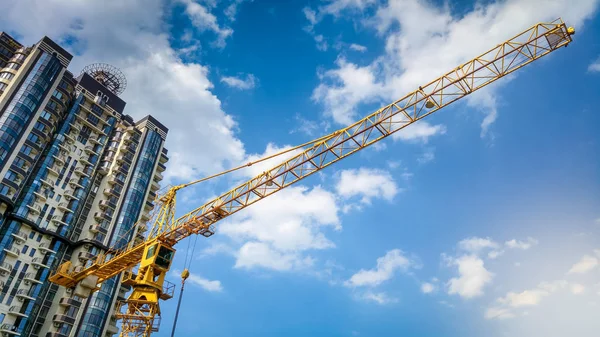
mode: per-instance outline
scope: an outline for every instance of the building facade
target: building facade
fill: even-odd
[[[120,247],[134,240],[143,240],[145,228],[138,224],[149,219],[168,156],[164,144],[168,129],[150,115],[136,122],[124,112],[126,103],[118,96],[124,89],[124,79],[118,70],[106,65],[92,65],[76,78],[67,69],[73,56],[46,36],[31,47],[24,46],[4,32],[0,34],[0,336],[64,337],[68,336],[97,337],[111,336],[118,332],[114,318],[115,302],[124,297],[128,289],[120,284],[119,276],[107,281],[91,296],[51,284],[47,278],[62,261],[69,260],[77,267],[87,265],[93,257],[111,247]]]

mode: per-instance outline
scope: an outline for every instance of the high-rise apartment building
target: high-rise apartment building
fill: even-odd
[[[64,337],[68,336],[97,337],[111,336],[118,332],[113,314],[116,300],[124,296],[127,288],[121,285],[119,276],[105,282],[100,289],[85,299],[86,294],[56,286],[48,281],[49,274],[64,260],[70,260],[76,267],[86,265],[95,256],[111,247],[120,247],[133,240],[142,240],[144,228],[136,224],[148,219],[168,157],[164,144],[168,129],[150,115],[137,121],[124,114],[125,103],[119,96],[125,88],[125,79],[117,69],[103,64],[90,65],[76,78],[67,69],[73,56],[46,36],[31,47],[24,46],[7,34],[0,32],[0,336]]]

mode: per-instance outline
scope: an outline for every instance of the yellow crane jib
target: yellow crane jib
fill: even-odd
[[[74,267],[69,260],[64,262],[50,278],[50,282],[89,293],[96,290],[103,281],[122,273],[124,283],[132,286],[133,292],[123,304],[125,309],[117,315],[122,321],[121,337],[146,337],[157,330],[157,322],[160,314],[159,299],[170,299],[173,295],[173,286],[164,280],[175,253],[174,245],[191,235],[198,234],[208,237],[214,234],[213,224],[245,208],[406,127],[487,85],[556,50],[571,43],[575,30],[571,27],[567,27],[561,19],[548,23],[539,23],[432,81],[419,87],[414,91],[345,128],[280,153],[287,153],[293,150],[302,150],[298,154],[186,214],[175,219],[176,192],[182,188],[238,169],[234,168],[215,175],[171,188],[157,200],[160,205],[146,241],[131,245],[124,249],[112,251],[97,256],[91,265]],[[271,159],[276,154],[259,160]],[[138,265],[137,272],[132,271]]]

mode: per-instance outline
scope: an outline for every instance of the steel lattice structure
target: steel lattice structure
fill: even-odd
[[[83,68],[82,73],[87,73],[112,92],[117,95],[123,93],[127,86],[127,82],[126,78],[122,72],[117,68],[111,65],[103,63],[95,63],[87,66]]]
[[[163,288],[166,271],[157,267],[158,262],[149,261],[150,247],[166,247],[174,252],[173,245],[194,234],[210,236],[214,233],[213,224],[325,168],[330,165],[359,151],[424,118],[483,87],[572,42],[573,28],[569,28],[559,19],[550,23],[539,23],[496,47],[461,65],[432,81],[421,86],[414,91],[345,128],[341,129],[307,144],[301,153],[178,218],[174,218],[176,191],[188,185],[175,186],[160,198],[161,207],[146,241],[119,251],[113,251],[97,257],[91,266],[75,271],[68,262],[60,266],[56,274],[51,277],[52,282],[68,287],[75,287],[83,281],[91,280],[95,285],[134,267],[140,265],[138,276],[127,279],[135,290],[128,300],[129,310],[119,316],[124,320],[121,336],[149,336],[152,328],[148,326],[159,313],[158,299],[170,297]],[[158,276],[160,281],[147,281]],[[138,309],[143,305],[148,310],[142,311]]]

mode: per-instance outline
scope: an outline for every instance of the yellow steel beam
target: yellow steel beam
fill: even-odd
[[[92,265],[80,271],[72,272],[61,271],[51,277],[51,281],[66,286],[73,286],[89,275],[98,276],[101,282],[139,264],[145,247],[159,241],[172,245],[193,234],[202,234],[209,237],[212,232],[211,225],[222,219],[299,181],[322,169],[402,129],[481,88],[570,43],[575,32],[559,19],[550,23],[539,23],[503,43],[426,84],[402,98],[382,108],[351,125],[315,141],[301,153],[173,221],[164,220],[158,227],[161,232],[155,233],[146,241],[117,253],[99,256]]]

